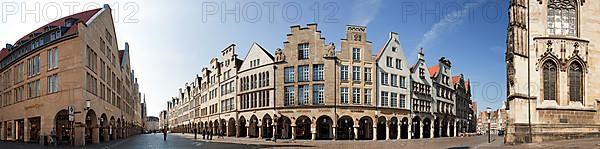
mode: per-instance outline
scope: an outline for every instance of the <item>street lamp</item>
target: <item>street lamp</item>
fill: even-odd
[[[488,143],[491,143],[491,129],[490,131],[491,126],[490,128],[491,124],[490,126],[491,118],[490,119],[491,115],[491,110],[493,110],[489,107],[486,108],[487,117],[488,129],[487,128],[488,138]]]

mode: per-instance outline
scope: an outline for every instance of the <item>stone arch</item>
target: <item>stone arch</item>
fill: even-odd
[[[342,116],[342,117],[338,119],[336,133],[336,139],[341,140],[350,140],[355,138],[354,129],[354,122],[352,117],[348,116]]]
[[[410,123],[408,118],[407,117],[403,117],[405,118],[402,118],[400,125],[401,125],[400,128],[400,135],[401,133],[400,138],[403,139],[408,139],[409,133],[409,127]]]
[[[232,118],[234,117],[230,118],[228,124],[227,122],[228,131],[227,136],[236,136],[236,122],[234,118]]]
[[[265,138],[272,138],[273,136],[273,123],[272,119],[269,114],[265,114],[262,119],[262,123],[261,128],[262,126],[262,137]]]
[[[258,126],[259,122],[257,117],[255,116],[257,115],[252,115],[250,119],[250,122],[248,128],[248,136],[252,138],[260,137],[259,136],[259,131]]]
[[[276,134],[278,134],[279,138],[284,139],[290,139],[292,134],[291,121],[288,117],[284,116],[281,116],[281,117],[277,119],[277,130]]]
[[[434,121],[433,131],[434,133],[433,137],[436,138],[438,138],[442,136],[441,133],[442,133],[441,128],[443,127],[442,120],[441,121],[440,117],[436,117]]]
[[[414,116],[416,117],[412,118],[412,125],[411,127],[413,131],[412,135],[412,139],[417,139],[421,138],[421,118],[418,116]]]
[[[387,120],[385,116],[380,116],[376,118],[378,119],[377,120],[376,129],[377,133],[376,139],[379,140],[385,140],[386,138],[386,136]]]
[[[55,120],[55,126],[57,137],[58,142],[62,144],[69,144],[71,143],[69,137],[70,139],[70,135],[69,133],[72,129],[70,128],[72,128],[69,122],[69,118],[68,111],[65,109],[63,109],[56,113],[54,120]]]
[[[365,140],[372,140],[374,136],[373,135],[373,119],[369,116],[363,116],[358,122],[359,127],[357,133],[358,139]]]
[[[389,139],[398,139],[398,126],[399,124],[398,119],[397,117],[393,117],[389,120],[388,124],[389,122],[389,133],[388,131],[389,135]]]
[[[239,119],[238,124],[238,128],[239,132],[238,137],[246,137],[247,135],[246,122],[246,118],[245,120],[244,116],[241,116]]]
[[[89,144],[98,143],[99,139],[98,124],[98,118],[94,110],[88,110],[86,114],[85,121],[85,140],[86,144]]]
[[[224,119],[219,120],[221,121],[220,124],[220,130],[218,135],[223,136],[225,136],[227,133],[227,129],[226,120]]]
[[[109,120],[106,114],[104,112],[100,117],[100,142],[105,142],[109,141]]]
[[[431,138],[431,119],[428,117],[426,117],[423,121],[423,138]]]
[[[333,125],[333,121],[330,117],[326,115],[322,115],[317,119],[315,123],[316,125],[316,139],[327,140],[333,139],[333,131],[332,127]]]
[[[301,115],[303,116],[301,116],[297,118],[295,123],[296,125],[296,132],[295,130],[296,135],[296,139],[311,139],[312,136],[311,131],[312,120],[307,116]]]

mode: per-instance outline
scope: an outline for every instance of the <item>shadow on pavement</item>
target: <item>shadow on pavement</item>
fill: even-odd
[[[463,146],[461,147],[451,147],[447,149],[469,149],[471,148],[467,146]]]

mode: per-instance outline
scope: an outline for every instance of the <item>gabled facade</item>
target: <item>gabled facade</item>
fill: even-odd
[[[363,26],[348,25],[346,28],[346,38],[341,39],[341,49],[336,55],[339,60],[339,67],[340,93],[339,105],[344,106],[375,106],[375,87],[376,77],[374,77],[375,65],[373,57],[371,54],[371,42],[367,40],[367,28]]]
[[[243,123],[246,125],[238,125],[238,127],[248,127],[248,132],[237,133],[239,137],[252,137],[271,138],[273,135],[272,127],[273,127],[272,115],[276,114],[273,108],[275,103],[275,73],[274,56],[270,54],[267,50],[263,48],[257,43],[253,43],[248,51],[244,62],[241,64],[238,75],[238,94],[239,103],[238,107],[239,115],[239,119],[246,119],[250,120],[250,123]],[[231,128],[228,134],[230,136],[236,136],[235,132],[236,128]],[[229,122],[235,124],[238,120],[229,119]]]
[[[375,58],[377,65],[377,83],[378,107],[384,107],[397,108],[406,110],[410,110],[409,93],[409,86],[408,86],[410,71],[406,57],[399,41],[397,33],[391,31],[388,40],[378,53]]]
[[[430,73],[426,64],[424,56],[423,49],[421,48],[418,53],[418,59],[416,63],[410,68],[411,90],[411,114],[414,114],[412,121],[417,123],[412,123],[413,132],[412,135],[413,139],[422,138],[420,137],[429,138],[433,136],[434,132],[430,130],[432,124],[432,120],[436,118],[434,117],[435,99],[435,93],[433,87],[433,82],[430,76]],[[422,126],[423,130],[420,130]]]
[[[435,115],[434,126],[435,127],[433,137],[453,137],[456,131],[454,126],[456,126],[455,113],[456,113],[455,100],[455,93],[451,78],[452,75],[451,70],[451,62],[444,57],[439,59],[437,64],[429,68],[429,72],[431,79],[433,83],[433,90],[434,94],[433,111]]]

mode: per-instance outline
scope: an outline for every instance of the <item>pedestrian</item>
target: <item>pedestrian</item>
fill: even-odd
[[[167,137],[167,133],[166,129],[162,129],[163,135],[163,139],[165,142]]]
[[[209,132],[209,136],[210,136],[209,140],[212,140],[213,132],[212,128]]]
[[[204,128],[202,131],[203,139],[206,139],[206,130]]]
[[[57,137],[55,127],[53,127],[51,131],[51,135],[50,133],[51,139],[51,143],[55,146],[53,147],[57,147]]]
[[[197,139],[197,129],[195,127],[193,131],[194,131],[194,139]]]

